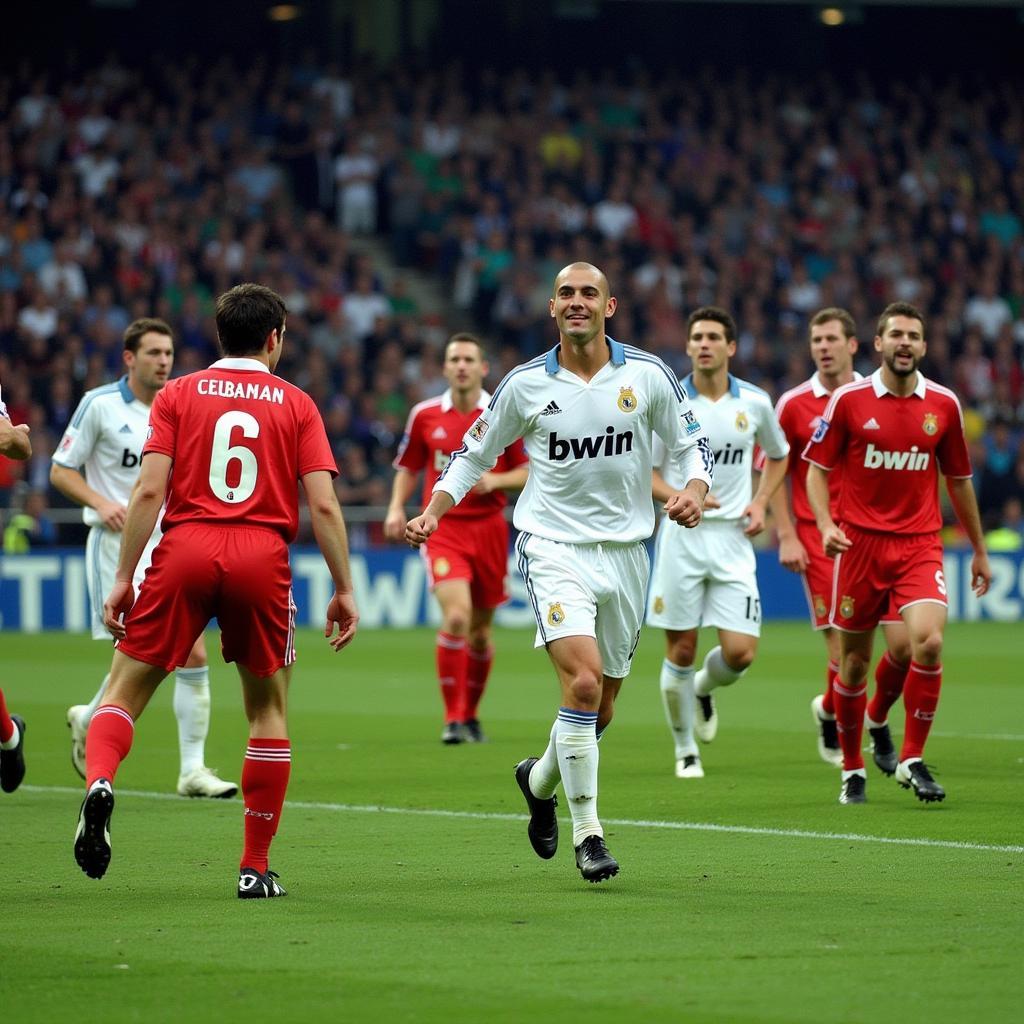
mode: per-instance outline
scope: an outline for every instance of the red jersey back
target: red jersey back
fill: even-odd
[[[818,428],[805,449],[804,458],[826,469],[840,468],[844,474],[838,520],[866,530],[902,534],[937,532],[943,525],[938,495],[938,474],[965,479],[972,475],[960,405],[954,393],[919,374],[915,391],[907,397],[895,396],[884,387],[880,369],[864,380],[841,387],[833,394]]]
[[[271,373],[256,359],[232,358],[219,360],[209,368],[170,381],[158,393],[151,409],[149,437],[142,451],[166,454],[174,460],[162,524],[165,531],[180,523],[191,522],[269,528],[281,533],[289,543],[295,537],[298,523],[298,480],[305,474],[320,470],[338,474],[320,413],[307,393]]]
[[[424,472],[423,505],[429,502],[434,484],[448,463],[451,454],[460,447],[464,436],[490,401],[490,396],[483,391],[475,408],[464,414],[454,407],[450,389],[442,395],[420,403],[411,410],[394,465],[413,473]],[[447,513],[445,518],[485,515],[502,509],[507,503],[504,491],[497,490],[486,494],[470,493]],[[522,439],[518,439],[499,456],[494,472],[507,472],[528,462]]]

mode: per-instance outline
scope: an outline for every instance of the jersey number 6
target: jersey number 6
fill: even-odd
[[[237,504],[250,498],[255,490],[258,473],[258,464],[255,454],[247,447],[240,445],[231,445],[231,435],[234,428],[239,428],[245,438],[253,439],[259,436],[259,423],[251,414],[235,410],[224,414],[217,420],[214,431],[211,454],[209,482],[215,496],[226,503]],[[237,476],[237,482],[232,486],[228,481],[230,470],[232,476]]]

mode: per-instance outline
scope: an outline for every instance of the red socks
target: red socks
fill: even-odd
[[[127,756],[131,748],[134,735],[134,720],[126,710],[116,705],[105,704],[98,707],[91,718],[86,738],[86,787],[90,787],[98,778],[104,778],[112,782],[121,763]]]
[[[251,738],[246,751],[241,780],[244,804],[244,849],[239,867],[250,867],[262,873],[267,872],[269,847],[277,831],[290,775],[290,739]]]
[[[904,691],[904,702],[906,715],[904,736],[900,757],[900,761],[923,757],[923,749],[933,721],[939,699],[942,677],[942,665],[924,666],[912,661],[906,676]]]
[[[0,691],[0,742],[6,742],[10,740],[13,735],[14,729],[14,725],[8,713],[5,702],[2,689]]]
[[[467,667],[467,695],[464,721],[478,718],[478,707],[486,686],[493,662],[494,654],[493,648],[489,646],[481,652],[471,648],[468,650]]]
[[[834,705],[839,739],[843,754],[843,770],[847,771],[864,768],[864,763],[861,746],[867,697],[867,687],[866,682],[857,690],[847,688],[836,674],[833,683]]]
[[[877,664],[875,672],[876,690],[867,708],[867,716],[872,722],[880,725],[886,722],[890,708],[896,703],[903,691],[905,680],[909,671],[908,666],[897,663],[891,657],[887,650]]]
[[[468,694],[467,690],[468,660],[466,639],[440,631],[437,635],[436,655],[437,673],[445,708],[445,723],[466,721],[466,709]]]
[[[839,665],[834,661],[830,659],[827,666],[826,685],[823,696],[822,705],[822,711],[829,716],[835,716],[833,694],[832,687],[832,683],[839,671]]]

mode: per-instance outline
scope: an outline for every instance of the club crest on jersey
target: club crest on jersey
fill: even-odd
[[[736,415],[735,426],[736,430],[741,431],[746,431],[749,427],[749,421],[745,411],[741,411]]]
[[[432,570],[435,578],[447,576],[451,570],[451,565],[447,558],[439,557],[433,563]]]
[[[820,618],[826,615],[828,610],[825,600],[822,595],[813,595],[813,603],[815,615]]]
[[[844,618],[848,619],[852,617],[855,609],[855,600],[852,596],[844,595],[841,600],[839,607],[840,615]]]
[[[477,442],[482,442],[483,438],[488,430],[488,423],[480,416],[470,428],[468,432],[468,436]]]
[[[937,415],[933,413],[925,413],[924,420],[922,426],[923,431],[928,435],[931,436],[937,433],[938,427]]]
[[[821,442],[824,438],[829,428],[829,422],[823,418],[820,418],[810,441],[816,443]]]
[[[617,401],[618,408],[625,413],[630,413],[636,410],[638,406],[637,399],[633,390],[630,386],[619,389],[619,395]]]
[[[565,614],[560,603],[549,604],[549,609],[547,615],[547,621],[550,626],[560,626],[565,620]]]
[[[665,607],[665,603],[663,597],[659,595],[654,598],[652,607],[654,612],[657,614],[663,613]]]

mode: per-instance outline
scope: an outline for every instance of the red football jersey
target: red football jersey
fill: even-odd
[[[150,413],[150,434],[142,453],[157,452],[174,458],[162,524],[165,531],[180,523],[191,522],[270,528],[281,533],[289,543],[295,538],[298,522],[298,480],[307,473],[322,470],[337,476],[337,469],[321,416],[311,398],[300,389],[269,372],[263,364],[250,358],[221,359],[209,368],[169,381],[157,395]]]
[[[809,380],[782,394],[776,406],[776,415],[790,446],[788,471],[792,512],[795,519],[815,523],[815,517],[807,499],[806,486],[807,462],[802,458],[802,454],[818,425],[830,398],[830,393],[821,382],[816,372]],[[828,474],[831,513],[834,519],[838,518],[839,499],[842,473],[838,467]],[[759,450],[753,467],[763,472],[765,460],[763,452]],[[856,373],[855,380],[862,378]]]
[[[969,478],[972,474],[960,405],[954,393],[919,374],[915,391],[907,397],[898,397],[886,389],[879,370],[866,379],[843,386],[834,393],[803,457],[825,469],[842,468],[843,476],[839,520],[867,530],[904,534],[937,532],[943,525],[938,495],[938,473],[957,478]]]
[[[463,414],[453,406],[451,390],[442,395],[417,404],[410,412],[394,465],[413,473],[424,471],[423,505],[429,502],[434,484],[447,465],[451,454],[462,445],[463,437],[490,401],[490,396],[482,391],[475,409]],[[500,510],[507,504],[505,491],[497,490],[487,494],[470,493],[447,513],[445,517],[485,515]],[[499,456],[493,472],[507,472],[528,462],[522,439],[518,439]]]

